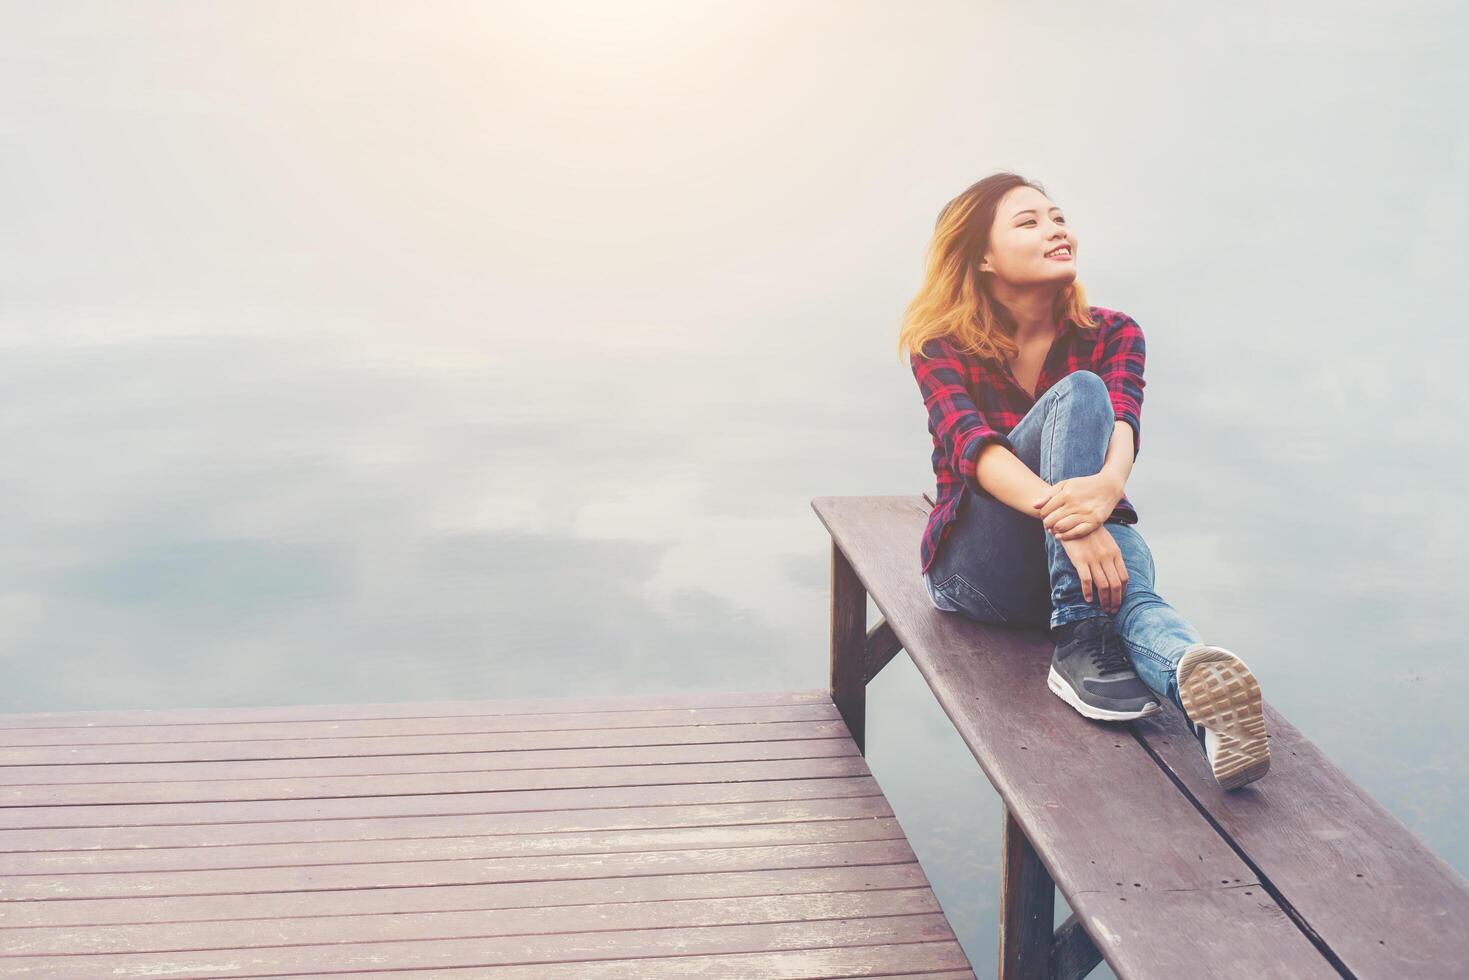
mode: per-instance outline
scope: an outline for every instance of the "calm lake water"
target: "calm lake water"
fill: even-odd
[[[1092,303],[1133,314],[1149,337],[1143,453],[1128,483],[1168,601],[1256,670],[1270,702],[1460,872],[1469,872],[1469,676],[1464,645],[1465,481],[1466,248],[1465,8],[1452,4],[1241,6],[1209,12],[1146,1],[1122,9],[749,3],[515,4],[175,3],[0,5],[0,504],[3,508],[0,711],[253,705],[824,687],[829,548],[812,496],[931,492],[930,443],[916,383],[893,345],[936,213],[948,198],[991,170],[1012,169],[1042,181],[1079,233],[1078,266]],[[996,796],[907,658],[899,657],[869,691],[869,758],[981,975],[994,961],[1001,818]]]

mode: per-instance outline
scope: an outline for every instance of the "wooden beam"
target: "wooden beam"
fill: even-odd
[[[870,682],[902,649],[902,644],[885,619],[879,621],[867,634],[863,654],[865,682]]]
[[[1003,807],[1002,860],[1000,891],[998,977],[1002,980],[1051,980],[1051,955],[1054,932],[1053,926],[1055,885],[1050,875],[1008,807]]]
[[[1053,980],[1080,980],[1088,975],[1104,959],[1073,912],[1055,932],[1050,955],[1050,974]]]
[[[831,578],[830,687],[831,696],[859,750],[865,755],[866,622],[867,593],[851,564],[834,541],[832,547]]]

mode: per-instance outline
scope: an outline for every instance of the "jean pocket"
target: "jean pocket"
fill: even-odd
[[[935,587],[939,594],[955,605],[959,611],[972,619],[983,622],[1005,625],[1008,621],[981,591],[977,590],[957,572],[942,583]]]

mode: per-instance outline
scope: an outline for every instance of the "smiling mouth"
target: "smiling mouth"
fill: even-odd
[[[1044,257],[1048,259],[1061,260],[1069,260],[1073,257],[1069,246],[1062,246],[1052,252],[1047,253]]]

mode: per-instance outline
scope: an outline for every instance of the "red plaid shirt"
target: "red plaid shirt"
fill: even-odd
[[[1140,413],[1143,396],[1145,345],[1141,327],[1128,315],[1096,306],[1089,309],[1099,326],[1085,329],[1068,317],[1048,353],[1037,381],[1035,399],[1023,389],[1007,363],[981,360],[956,349],[945,339],[930,340],[922,346],[924,357],[909,355],[927,409],[934,446],[932,461],[937,480],[937,492],[920,547],[921,571],[928,572],[961,505],[965,490],[991,498],[976,480],[977,458],[983,446],[996,441],[1015,451],[1007,436],[1052,384],[1076,370],[1091,370],[1100,376],[1108,388],[1117,419],[1128,422],[1134,430],[1135,457],[1140,445]],[[1124,494],[1109,519],[1133,525],[1138,519],[1135,509]]]

